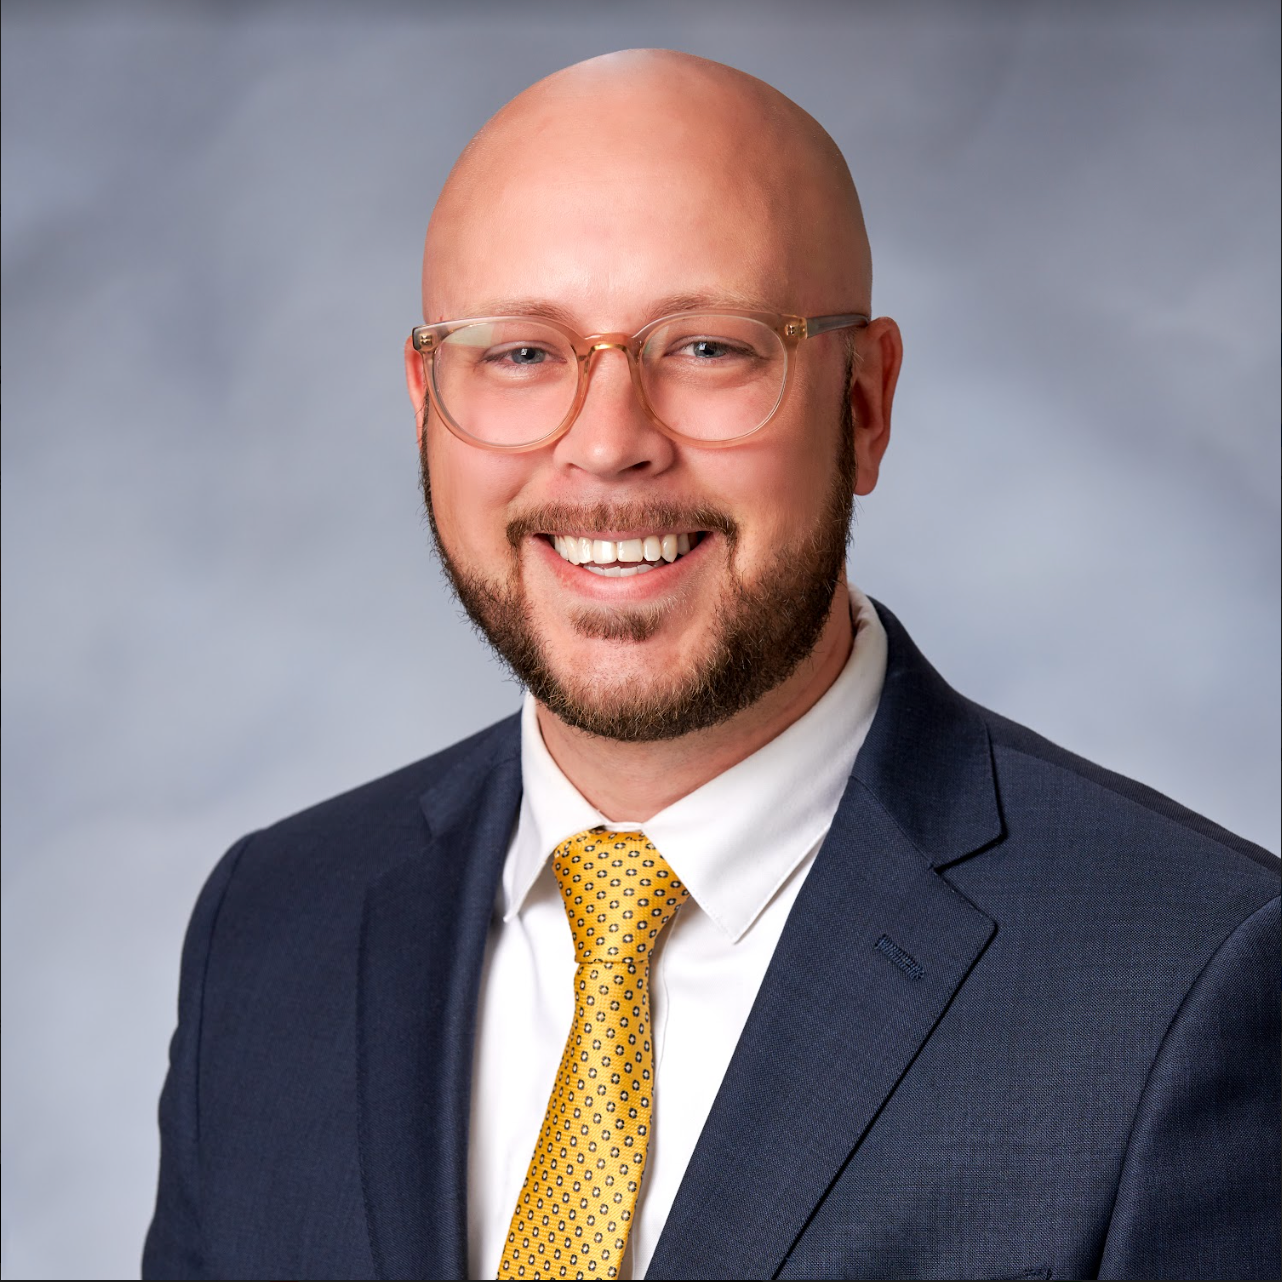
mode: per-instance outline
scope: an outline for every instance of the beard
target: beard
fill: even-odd
[[[715,531],[726,537],[728,578],[718,601],[703,654],[665,680],[629,678],[610,684],[594,673],[557,672],[536,626],[518,562],[505,580],[488,579],[461,566],[444,547],[433,511],[426,445],[420,451],[423,496],[435,548],[451,587],[476,628],[534,698],[565,723],[587,733],[618,741],[643,742],[677,738],[728,721],[784,682],[812,652],[828,618],[844,566],[853,508],[856,470],[851,403],[843,397],[833,479],[813,530],[787,548],[776,547],[768,565],[750,582],[734,569],[739,526],[729,515],[711,507],[684,509],[661,504],[550,505],[514,518],[505,529],[516,556],[528,534],[560,529],[656,528]],[[661,628],[670,605],[580,609],[570,619],[578,635],[626,644],[644,642]]]

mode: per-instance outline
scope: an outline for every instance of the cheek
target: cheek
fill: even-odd
[[[760,438],[751,438],[738,447],[708,453],[703,470],[706,492],[740,523],[740,558],[744,569],[772,555],[775,549],[805,537],[826,507],[836,461],[836,442],[826,420],[806,416],[799,408],[786,418],[768,424]]]
[[[469,562],[480,560],[494,565],[498,557],[511,556],[505,529],[512,502],[524,484],[529,468],[521,456],[506,456],[463,443],[435,422],[428,427],[428,458],[433,510],[439,531],[450,553]]]

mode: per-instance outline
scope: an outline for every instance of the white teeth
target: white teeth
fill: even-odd
[[[624,566],[616,565],[604,567],[589,565],[583,567],[595,574],[607,577],[629,577],[637,574],[649,572],[656,567],[646,564]]]
[[[689,552],[695,546],[689,533],[620,540],[595,540],[580,536],[554,535],[550,541],[562,559],[608,577],[620,577],[650,570],[660,561],[670,563]]]

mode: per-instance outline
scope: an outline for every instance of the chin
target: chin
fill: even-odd
[[[689,647],[679,645],[665,637],[654,636],[646,639],[612,638],[571,634],[546,643],[543,650],[549,669],[559,683],[580,693],[587,702],[593,702],[593,693],[599,693],[608,702],[625,692],[647,698],[681,684],[683,677],[697,665]]]

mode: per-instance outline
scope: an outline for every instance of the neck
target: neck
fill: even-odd
[[[813,650],[786,682],[725,723],[671,740],[628,742],[599,738],[569,726],[539,703],[536,716],[545,745],[562,772],[598,811],[612,821],[644,821],[751,755],[804,715],[832,685],[850,657],[854,635],[845,577],[837,586],[829,616]]]

